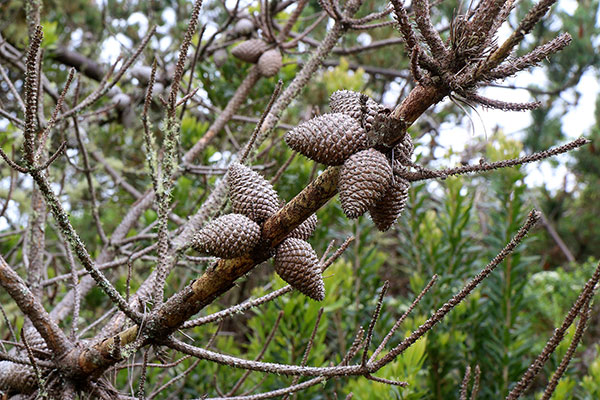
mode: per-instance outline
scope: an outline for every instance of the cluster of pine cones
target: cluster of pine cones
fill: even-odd
[[[409,167],[414,147],[410,136],[407,132],[402,141],[390,149],[382,144],[385,135],[396,126],[389,116],[390,111],[367,96],[357,92],[342,90],[332,94],[330,98],[330,106],[332,113],[321,115],[299,125],[285,135],[285,141],[291,148],[320,163],[332,166],[342,165],[340,172],[338,187],[342,209],[348,218],[357,218],[368,211],[377,228],[382,231],[388,230],[403,211],[408,195],[409,183],[406,179],[394,174],[393,164],[398,171]]]
[[[195,234],[191,246],[198,251],[226,259],[239,257],[249,252],[258,245],[261,237],[261,225],[280,208],[281,202],[276,192],[268,181],[251,169],[239,163],[233,163],[229,169],[227,180],[233,213],[217,218]],[[317,223],[316,215],[314,214],[289,234],[287,238],[276,248],[274,262],[275,270],[281,278],[293,287],[312,299],[319,301],[324,299],[325,291],[321,268],[316,252],[306,240],[314,233]]]
[[[256,63],[260,74],[266,77],[271,77],[277,74],[282,66],[282,58],[281,54],[277,48],[271,48],[266,42],[261,39],[247,39],[232,49],[232,54],[236,57],[244,61],[252,63]]]
[[[245,39],[231,51],[234,56],[243,61],[256,64],[260,74],[266,77],[271,77],[276,75],[282,67],[282,57],[280,51],[271,43],[263,39],[253,38],[256,34],[257,28],[249,15],[241,18],[236,22],[234,29],[227,32],[220,41],[221,45],[229,40],[233,40],[241,38]],[[222,48],[217,42],[218,49],[213,52],[213,61],[217,67],[223,66],[226,62],[228,57],[228,53],[224,45]]]

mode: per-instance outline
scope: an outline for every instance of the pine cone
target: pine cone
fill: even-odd
[[[308,218],[291,232],[288,236],[288,238],[295,238],[303,240],[306,240],[311,237],[315,230],[317,225],[317,218],[316,214],[313,214]]]
[[[279,50],[275,49],[271,49],[263,53],[258,60],[258,69],[261,75],[266,77],[270,77],[274,76],[278,73],[282,66],[282,58]]]
[[[295,238],[287,238],[278,247],[274,261],[275,269],[278,275],[285,281],[300,292],[313,299],[319,301],[323,301],[325,294],[325,290],[320,267],[317,256],[310,244],[302,240]]]
[[[414,151],[414,147],[411,135],[407,132],[404,137],[403,140],[394,147],[394,156],[395,160],[399,161],[401,165],[405,166],[409,165],[412,161],[412,156]]]
[[[213,54],[213,60],[215,64],[215,66],[220,67],[221,67],[226,63],[228,56],[228,52],[224,49],[217,49]]]
[[[361,93],[347,90],[340,90],[333,93],[330,97],[330,102],[329,104],[332,112],[336,113],[340,112],[348,115],[354,118],[358,121],[362,123],[367,133],[371,134],[379,114],[383,107],[369,97]],[[367,99],[365,104],[361,99],[362,95]]]
[[[353,219],[358,217],[365,213],[375,202],[381,198],[386,191],[392,179],[392,169],[390,163],[384,154],[372,148],[360,152],[350,157],[344,164],[340,172],[338,188],[339,188],[339,196],[342,208],[347,217]]]
[[[48,349],[47,345],[45,341],[40,334],[36,329],[30,326],[23,331],[23,334],[29,346],[33,349],[42,350],[46,350]]]
[[[236,23],[234,29],[235,33],[240,36],[249,35],[255,30],[255,28],[254,24],[250,19],[246,18],[240,18]]]
[[[409,182],[402,178],[396,176],[393,183],[388,188],[385,194],[369,208],[369,212],[375,224],[380,231],[387,231],[394,223],[401,214],[405,207],[408,196],[409,186]]]
[[[238,45],[232,49],[231,53],[236,57],[244,61],[252,63],[256,63],[261,55],[268,49],[268,45],[263,41],[259,39],[251,39],[243,42]]]
[[[324,114],[324,115],[314,118],[299,125],[285,134],[285,141],[291,148],[320,163],[328,165],[341,165],[350,156],[356,152],[370,147],[371,143],[365,131],[357,120],[343,113]]]
[[[270,183],[257,173],[249,168],[234,161],[230,166],[227,180],[229,188],[229,196],[232,203],[232,208],[234,213],[242,214],[260,224],[266,220],[280,208],[280,201],[277,194]]]
[[[37,380],[35,372],[32,366],[13,363],[9,361],[0,361],[0,393],[11,392],[22,393],[21,395],[17,395],[10,397],[12,399],[18,398],[23,399],[30,398],[25,396],[26,393],[32,393],[35,389],[37,385]],[[24,354],[20,354],[21,358],[28,357]],[[9,396],[0,398],[9,398]]]
[[[202,229],[196,233],[192,241],[192,247],[196,250],[200,252],[227,259],[241,256],[247,253],[255,247],[259,240],[261,235],[260,228],[256,223],[245,216],[240,214],[228,214],[212,221]]]

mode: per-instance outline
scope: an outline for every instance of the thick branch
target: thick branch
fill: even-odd
[[[94,60],[87,57],[79,53],[64,47],[58,47],[50,56],[63,64],[73,67],[86,76],[99,82],[102,80],[106,73],[105,68]]]
[[[48,346],[54,353],[55,358],[60,358],[73,347],[67,337],[52,319],[43,307],[36,299],[25,283],[20,277],[6,262],[2,256],[0,256],[0,285],[4,288],[17,304],[21,311],[29,318]]]

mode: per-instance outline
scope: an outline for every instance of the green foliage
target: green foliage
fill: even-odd
[[[509,256],[488,279],[482,290],[483,301],[477,311],[484,322],[478,325],[474,343],[474,350],[480,360],[480,368],[486,372],[482,378],[482,396],[489,398],[498,395],[505,396],[508,392],[510,385],[518,380],[529,364],[529,357],[535,356],[529,352],[533,343],[525,306],[530,300],[526,298],[524,289],[528,282],[527,276],[537,267],[536,258],[524,255],[529,239],[519,246],[516,252]],[[487,250],[484,254],[487,259],[492,259],[499,250],[509,241],[525,219],[530,207],[525,200],[526,187],[523,181],[524,176],[517,167],[513,169],[490,175],[493,202],[486,212],[489,219],[484,222],[487,233],[484,239]],[[498,147],[488,149],[488,158],[492,160],[511,157],[518,148],[515,144],[501,138]]]
[[[42,23],[43,29],[44,39],[43,37],[42,47],[48,49],[55,47],[59,38],[57,31],[58,25],[59,24],[55,21],[52,22],[48,21]]]
[[[600,397],[600,346],[597,345],[595,348],[596,358],[590,364],[586,375],[582,379],[580,384],[583,394],[582,399],[590,400],[596,398]]]

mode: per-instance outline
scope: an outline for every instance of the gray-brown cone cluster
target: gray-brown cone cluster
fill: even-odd
[[[291,148],[320,163],[333,166],[342,165],[339,176],[338,189],[342,208],[347,217],[356,218],[369,211],[378,229],[383,230],[389,229],[405,207],[408,192],[409,182],[400,177],[394,182],[392,164],[401,169],[410,167],[414,149],[411,136],[407,133],[400,143],[394,145],[393,139],[398,131],[405,128],[403,121],[391,118],[391,111],[364,94],[346,90],[341,90],[333,93],[330,97],[331,114],[325,114],[303,123],[285,134],[285,141]]]
[[[259,39],[250,39],[241,43],[232,49],[231,53],[236,57],[244,61],[252,63],[256,63],[264,52],[268,50],[268,45],[263,40]]]
[[[409,191],[409,182],[403,178],[395,177],[394,181],[388,188],[384,195],[369,208],[369,213],[378,230],[382,231],[386,231],[391,227],[401,214],[405,207]]]
[[[323,301],[325,294],[325,290],[324,283],[322,278],[320,265],[316,254],[308,242],[296,238],[287,238],[278,246],[274,262],[276,272],[285,281],[300,292],[313,299],[319,301]]]
[[[266,77],[270,77],[274,76],[278,73],[282,66],[282,57],[280,52],[276,49],[272,49],[266,51],[259,57],[257,67],[260,74]]]
[[[340,201],[344,212],[348,218],[357,218],[363,214],[383,196],[391,182],[392,178],[392,169],[390,163],[384,154],[372,148],[357,153],[349,158],[344,164],[340,172],[338,188]]]
[[[229,169],[227,180],[231,202],[234,213],[219,217],[197,232],[192,241],[192,247],[198,251],[227,259],[239,257],[252,251],[261,239],[261,224],[279,209],[280,201],[277,194],[269,183],[257,173],[240,163],[232,163]],[[318,301],[323,300],[325,293],[324,285],[321,275],[321,269],[315,252],[306,240],[315,232],[317,221],[316,215],[313,214],[295,229],[288,236],[275,250],[275,270],[287,282],[302,293]]]
[[[320,116],[303,123],[287,133],[284,138],[286,142],[291,148],[320,163],[327,165],[341,165],[349,157],[356,152],[369,148],[372,144],[366,132],[357,120],[342,113],[333,113]]]
[[[279,209],[280,200],[277,194],[270,183],[257,173],[251,169],[237,162],[230,165],[227,181],[229,188],[229,196],[232,203],[232,208],[234,213],[242,214],[246,216],[259,224],[263,223],[267,219]]]
[[[228,214],[211,221],[208,225],[196,233],[192,241],[192,247],[199,252],[207,253],[214,256],[227,259],[241,256],[247,253],[255,247],[259,240],[261,234],[259,225],[246,216],[239,214]]]

